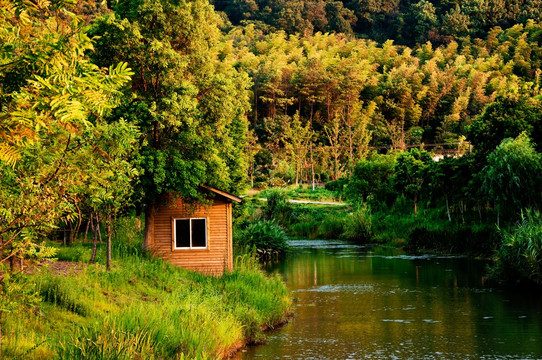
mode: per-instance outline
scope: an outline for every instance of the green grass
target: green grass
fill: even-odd
[[[286,188],[279,190],[284,193],[288,199],[303,200],[313,201],[328,202],[341,202],[341,197],[336,195],[335,193],[326,189],[322,187],[316,187],[313,191],[311,185],[301,185],[297,186],[293,185]],[[266,198],[268,193],[277,190],[275,189],[266,189],[259,193],[258,197]]]
[[[335,206],[312,204],[292,204],[292,213],[289,219],[289,223],[286,227],[289,235],[297,238],[320,239],[339,239],[343,233],[345,225],[351,209],[345,206]]]
[[[258,341],[262,336],[262,329],[282,321],[291,309],[291,299],[283,282],[278,276],[266,277],[254,259],[247,256],[237,258],[234,272],[218,277],[208,276],[178,268],[166,262],[141,255],[125,237],[121,242],[117,237],[112,271],[106,272],[102,264],[91,265],[78,272],[66,276],[53,274],[45,268],[27,277],[34,284],[41,302],[33,308],[4,317],[3,359],[219,359],[246,341]],[[70,249],[60,248],[64,258],[86,259],[90,250],[88,244],[75,243]],[[99,261],[103,261],[103,243],[99,249]],[[130,235],[123,231],[122,236]]]

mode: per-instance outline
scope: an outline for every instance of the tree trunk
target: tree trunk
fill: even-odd
[[[97,232],[97,220],[95,223],[94,220],[91,224],[91,227],[93,235],[93,245],[91,258],[89,262],[90,264],[94,264],[96,258],[97,246],[98,237]]]
[[[312,141],[310,147],[311,165],[312,183],[312,190],[315,191],[315,178],[314,167],[313,150]]]
[[[415,196],[414,199],[414,208],[415,218],[417,218],[417,211],[418,213],[417,204],[417,196]]]
[[[15,262],[15,257],[16,257],[14,253],[12,253],[10,257],[10,270],[12,273],[15,272],[16,268],[14,267],[16,267]]]
[[[464,212],[464,202],[462,201],[460,201],[460,208],[462,221],[463,225],[465,223]]]
[[[82,217],[80,211],[78,207],[78,218],[77,227],[76,225],[75,231],[72,232],[71,243],[76,242],[81,227],[82,221]]]
[[[107,217],[107,245],[106,256],[107,260],[106,261],[106,270],[110,272],[111,266],[111,247],[112,227],[112,222],[111,213],[109,213]]]
[[[91,212],[89,220],[87,221],[86,230],[85,228],[85,233],[83,241],[85,241],[86,243],[89,227],[92,220],[92,214]]]
[[[299,184],[299,174],[300,164],[298,159],[295,159],[295,182],[296,188]]]
[[[156,211],[156,204],[152,201],[147,207],[145,211],[145,229],[144,233],[143,246],[143,250],[150,249],[154,241],[154,219]]]
[[[451,220],[452,222],[450,213],[449,204],[448,196],[447,194],[445,195],[446,203],[447,214],[449,221],[450,222],[451,222]]]
[[[64,232],[63,243],[64,246],[69,246],[71,245],[72,231],[73,231],[72,227],[72,223],[70,220],[67,224]]]
[[[257,81],[255,81],[254,88],[254,113],[253,126],[255,129],[258,122],[258,90],[257,85],[258,87]]]
[[[339,156],[338,154],[334,154],[334,179],[332,180],[337,180],[339,176]]]
[[[482,215],[480,207],[480,205],[477,201],[477,210],[478,210],[480,225],[482,222]]]
[[[96,229],[98,236],[100,244],[101,243],[103,243],[101,232],[101,227],[100,222],[99,215],[100,214],[96,213],[96,221],[95,226],[96,224]]]
[[[2,359],[2,317],[3,313],[4,312],[0,311],[0,359]]]

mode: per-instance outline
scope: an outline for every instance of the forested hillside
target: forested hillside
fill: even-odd
[[[246,24],[253,24],[267,33],[282,30],[289,34],[311,35],[317,32],[334,32],[384,42],[389,39],[401,44],[410,46],[427,41],[440,45],[465,37],[484,38],[493,27],[498,26],[505,28],[518,24],[524,24],[530,19],[541,19],[542,3],[538,0],[491,0],[487,1],[475,0],[460,1],[456,0],[419,1],[403,0],[349,0],[345,1],[321,0],[296,1],[274,0],[213,0],[216,10],[224,12],[233,25]]]
[[[250,146],[251,174],[268,176],[270,168],[277,169],[280,177],[294,180],[295,174],[312,162],[323,179],[341,177],[347,167],[366,156],[370,146],[384,146],[404,150],[408,144],[435,143],[455,143],[464,141],[474,118],[482,113],[487,105],[500,100],[510,103],[526,102],[540,94],[540,69],[542,49],[539,45],[542,32],[541,24],[529,20],[526,25],[516,25],[505,30],[493,28],[485,39],[467,40],[437,47],[428,42],[412,48],[395,45],[391,40],[381,44],[373,41],[351,39],[341,34],[316,34],[311,36],[287,35],[283,32],[266,35],[252,25],[233,29],[226,37],[222,54],[225,59],[235,58],[237,68],[247,72],[252,80],[252,108],[249,116],[254,144]]]

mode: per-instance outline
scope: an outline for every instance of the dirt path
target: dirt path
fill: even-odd
[[[78,273],[88,266],[87,263],[67,261],[55,260],[47,260],[42,263],[38,264],[34,264],[30,262],[26,262],[25,266],[23,271],[28,274],[34,273],[36,271],[44,267],[46,267],[50,269],[53,274],[66,276],[72,273]]]
[[[335,202],[314,201],[306,200],[300,200],[288,199],[286,200],[290,203],[303,204],[315,204],[322,205],[341,206],[348,206],[351,205],[347,203]],[[266,201],[268,200],[265,198],[260,198],[257,200]]]

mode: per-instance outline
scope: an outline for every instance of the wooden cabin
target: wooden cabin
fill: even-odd
[[[155,255],[164,259],[175,265],[207,274],[220,275],[227,271],[233,271],[232,207],[232,201],[241,202],[241,198],[204,185],[201,190],[209,192],[210,200],[208,204],[201,205],[190,203],[185,203],[182,198],[170,201],[163,205],[158,206],[153,217],[148,243],[146,247]]]

